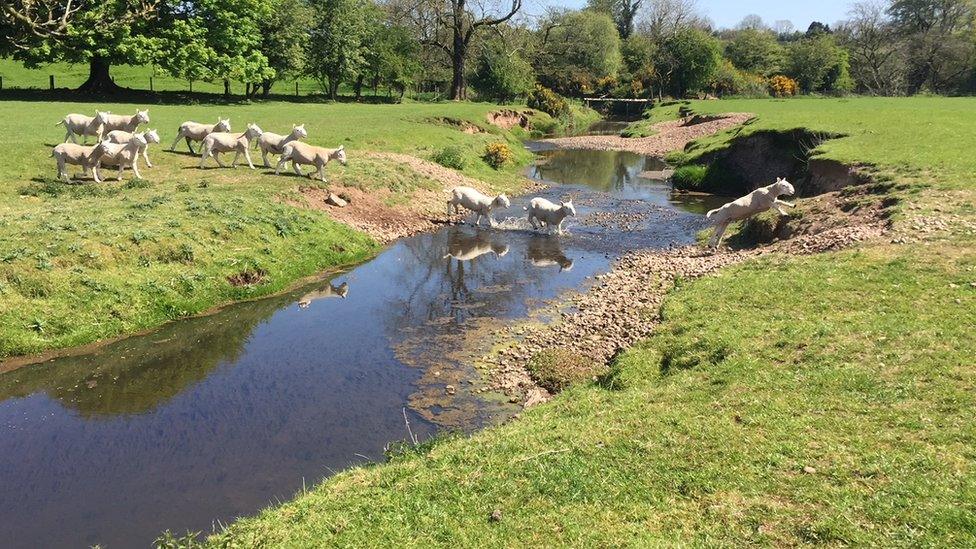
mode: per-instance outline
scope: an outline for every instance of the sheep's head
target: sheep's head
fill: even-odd
[[[508,197],[504,194],[500,194],[494,199],[493,204],[494,207],[502,208],[506,208],[510,207],[510,201]]]
[[[344,282],[337,287],[333,288],[334,293],[344,299],[345,299],[349,292],[349,287],[348,282]]]
[[[491,246],[492,250],[498,257],[502,257],[506,255],[509,251],[509,245],[505,244],[492,243]]]
[[[130,146],[133,146],[138,149],[147,145],[148,141],[144,134],[134,134],[130,140]]]
[[[571,200],[561,204],[563,212],[568,216],[573,216],[574,218],[577,214],[576,210]]]
[[[563,256],[557,260],[560,266],[560,272],[566,272],[571,271],[574,265],[574,261],[567,257]]]
[[[259,137],[263,134],[263,130],[255,124],[251,123],[252,124],[248,124],[246,133],[249,139],[255,139]]]
[[[101,140],[94,148],[92,153],[95,157],[99,157],[110,152],[111,146],[111,141],[107,140]]]
[[[153,129],[145,132],[143,135],[147,143],[156,143],[156,144],[160,143],[160,138],[157,129]]]
[[[307,137],[307,132],[303,124],[301,125],[297,125],[293,126],[293,130],[292,131],[295,136],[300,139]]]
[[[784,195],[795,195],[795,190],[792,184],[787,180],[783,178],[777,178],[777,181],[774,185],[777,195],[781,196]]]
[[[135,118],[138,124],[148,124],[150,121],[148,109],[141,111],[137,111]]]
[[[218,120],[213,129],[214,132],[230,132],[231,128],[230,119],[222,119],[218,118]]]
[[[344,145],[340,145],[334,152],[332,156],[335,159],[340,162],[343,166],[347,165],[347,161],[346,154],[344,149]]]

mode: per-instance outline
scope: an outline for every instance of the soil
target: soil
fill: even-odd
[[[753,115],[745,113],[729,113],[716,117],[710,117],[704,120],[694,118],[663,122],[654,125],[656,135],[640,138],[626,138],[612,135],[592,136],[581,136],[549,139],[544,141],[558,148],[572,148],[581,149],[627,151],[645,155],[661,157],[672,151],[683,149],[691,141],[740,125],[751,119]]]
[[[528,116],[526,113],[516,111],[508,109],[502,109],[504,110],[489,112],[486,116],[488,122],[494,125],[507,130],[512,128],[518,126],[524,129],[529,129],[530,123]]]

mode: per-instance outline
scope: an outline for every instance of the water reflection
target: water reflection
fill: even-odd
[[[564,254],[558,238],[546,236],[538,236],[530,239],[527,248],[527,257],[533,266],[542,268],[553,266],[558,266],[560,272],[572,270],[574,261]]]
[[[349,286],[348,282],[343,282],[337,286],[332,281],[328,281],[321,289],[312,291],[307,293],[300,298],[298,302],[299,307],[303,309],[307,309],[313,301],[322,299],[335,298],[346,298],[349,291]]]
[[[503,240],[504,236],[495,231],[476,229],[473,234],[454,228],[450,233],[447,252],[443,258],[453,258],[461,262],[469,261],[486,254],[492,253],[499,257],[503,257],[509,252],[509,245]]]

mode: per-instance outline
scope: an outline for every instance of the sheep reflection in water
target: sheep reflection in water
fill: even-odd
[[[558,239],[541,236],[537,236],[529,239],[527,250],[527,256],[532,265],[541,268],[553,266],[559,266],[560,272],[571,270],[574,264],[573,260],[568,257],[563,253]]]
[[[509,252],[509,245],[501,240],[493,232],[480,230],[472,234],[459,231],[455,231],[450,234],[447,253],[443,257],[444,259],[451,258],[461,261],[471,261],[483,255],[492,253],[497,257],[504,257]]]
[[[330,281],[321,289],[310,292],[301,297],[298,304],[301,309],[307,309],[310,305],[312,301],[322,299],[338,297],[344,299],[348,294],[349,289],[347,281],[337,286]]]

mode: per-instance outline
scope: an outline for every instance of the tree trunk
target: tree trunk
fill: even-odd
[[[455,28],[453,37],[452,62],[453,76],[452,80],[451,95],[451,100],[467,100],[465,76],[465,69],[466,51],[468,44],[459,28]]]
[[[262,96],[268,99],[273,83],[270,79],[265,79],[262,84]]]
[[[355,95],[356,102],[360,101],[362,94],[362,90],[364,83],[364,75],[358,75],[354,85]]]
[[[229,79],[225,78],[223,82],[224,84],[224,96],[225,98],[229,98],[231,94],[230,88],[230,84]]]
[[[117,93],[123,90],[112,79],[110,73],[110,62],[105,58],[98,56],[93,56],[89,62],[89,77],[77,90],[90,93]]]

